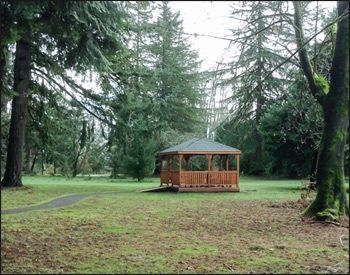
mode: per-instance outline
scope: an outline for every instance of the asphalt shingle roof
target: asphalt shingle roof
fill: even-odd
[[[241,151],[237,149],[205,138],[194,138],[178,145],[171,147],[160,152],[161,153],[182,152],[239,152]]]

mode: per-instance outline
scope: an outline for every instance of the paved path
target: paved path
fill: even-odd
[[[1,210],[1,215],[4,215],[13,214],[31,211],[35,210],[39,210],[55,208],[67,206],[69,206],[76,203],[81,200],[87,197],[99,195],[110,194],[132,193],[135,191],[116,191],[114,192],[93,193],[83,194],[76,194],[58,198],[43,204],[30,207],[27,207],[12,209]]]

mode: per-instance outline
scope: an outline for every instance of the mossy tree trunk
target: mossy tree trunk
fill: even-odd
[[[320,220],[337,220],[339,215],[343,215],[349,211],[349,206],[346,197],[344,170],[344,153],[349,121],[348,113],[349,91],[349,18],[348,16],[338,22],[338,29],[332,64],[330,86],[325,79],[318,75],[311,66],[305,48],[301,49],[299,53],[300,62],[312,93],[322,106],[324,115],[324,128],[318,156],[316,172],[317,192],[316,198],[313,202],[304,212],[305,215],[313,215]],[[297,44],[300,49],[304,42],[302,22],[302,4],[299,2],[294,2],[295,14],[294,20]],[[348,9],[349,3],[340,1],[337,3],[338,9],[338,15],[341,16]]]
[[[8,151],[5,174],[0,186],[13,187],[22,186],[22,180],[21,176],[22,168],[22,160],[25,135],[25,127],[27,115],[28,101],[28,92],[31,72],[30,65],[31,58],[30,53],[30,46],[28,42],[23,39],[17,41],[14,74],[14,90],[18,94],[13,98],[12,105],[11,122],[10,126]]]

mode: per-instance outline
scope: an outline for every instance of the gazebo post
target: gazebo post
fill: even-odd
[[[208,177],[207,182],[208,180],[208,185],[210,188],[210,172],[211,168],[210,170],[210,165],[212,157],[212,155],[207,155],[208,161]]]
[[[229,155],[226,155],[226,171],[229,171]]]
[[[220,155],[220,167],[219,171],[222,171],[223,169],[223,157],[224,156]]]
[[[163,155],[161,155],[160,158],[160,174],[162,178],[163,163]],[[161,179],[161,181],[161,187],[163,184]]]
[[[179,189],[181,186],[181,168],[183,167],[181,167],[183,155],[180,154],[179,157]]]
[[[188,166],[190,155],[184,155],[186,162],[186,171],[189,171],[189,167]]]
[[[170,173],[169,159],[169,155],[167,155],[167,179],[168,177],[167,187],[169,185]]]
[[[174,165],[173,156],[172,154],[171,156],[171,169],[170,178],[171,178],[172,173],[174,170],[173,163]],[[173,188],[173,182],[171,179],[171,185]]]
[[[239,155],[238,154],[234,155],[236,156],[237,172],[237,188],[239,186],[238,182],[239,184]]]

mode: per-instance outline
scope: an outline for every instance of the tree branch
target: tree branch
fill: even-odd
[[[112,123],[106,119],[100,117],[90,110],[79,100],[71,93],[64,87],[59,83],[52,77],[48,74],[42,70],[38,69],[39,68],[32,67],[32,70],[39,72],[42,75],[40,76],[44,76],[48,83],[52,86],[52,82],[53,83],[59,87],[62,91],[64,91],[76,102],[85,110],[91,115],[98,119],[99,120],[104,122],[108,124],[109,125],[113,124]]]
[[[315,80],[313,76],[313,70],[309,60],[309,58],[305,48],[303,47],[304,41],[304,37],[302,15],[302,2],[298,1],[293,2],[293,3],[295,11],[294,16],[295,31],[296,37],[297,46],[300,50],[299,55],[301,66],[306,77],[311,91],[314,97],[318,98],[318,95],[316,93],[316,87]]]

